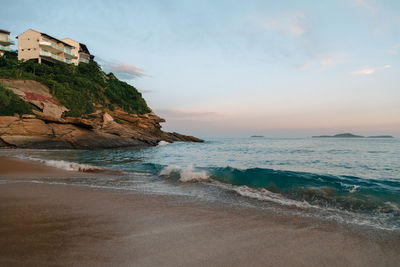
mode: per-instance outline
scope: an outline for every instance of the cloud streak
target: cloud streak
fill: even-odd
[[[315,58],[304,64],[296,67],[298,68],[296,69],[303,70],[308,70],[312,68],[320,68],[321,70],[325,70],[330,67],[336,65],[344,63],[348,61],[347,56],[347,54],[343,53],[334,53],[336,54],[323,55],[319,55],[315,57]]]
[[[386,51],[388,54],[395,55],[399,54],[400,48],[400,44],[396,44],[398,45],[395,45],[390,49]]]
[[[126,63],[114,61],[115,62],[105,61],[101,61],[103,69],[107,72],[111,72],[115,74],[117,76],[122,79],[129,80],[135,79],[139,77],[149,76],[149,75],[139,68],[133,65]]]
[[[356,71],[350,72],[351,75],[370,75],[374,73],[378,70],[388,69],[392,67],[389,65],[384,65],[386,66],[375,68],[371,68],[367,66],[361,69]]]
[[[173,109],[161,109],[155,111],[161,115],[161,116],[169,118],[182,119],[193,119],[210,118],[214,117],[219,115],[219,114],[215,112],[199,111],[177,110]]]

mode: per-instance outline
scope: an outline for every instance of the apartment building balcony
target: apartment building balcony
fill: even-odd
[[[85,63],[89,63],[90,61],[90,54],[84,53],[85,52],[80,52],[79,55],[79,62]]]
[[[65,58],[63,57],[61,57],[57,55],[47,51],[40,50],[40,56],[50,59],[57,60],[57,61],[66,62]]]
[[[39,42],[39,45],[47,50],[48,50],[54,53],[60,53],[64,52],[64,48],[56,45],[55,43],[45,40],[43,40]]]
[[[85,63],[89,63],[89,60],[84,58],[80,58],[79,61],[80,62]]]
[[[16,44],[12,41],[11,41],[9,37],[4,37],[0,36],[0,45],[7,46]]]
[[[67,49],[64,49],[64,57],[70,59],[77,59],[78,57],[78,55]]]
[[[10,47],[9,46],[5,46],[0,44],[0,50],[3,51],[11,51]]]

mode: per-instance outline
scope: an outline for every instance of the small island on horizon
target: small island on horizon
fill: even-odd
[[[328,135],[312,136],[312,138],[393,138],[395,137],[389,135],[385,135],[367,136],[357,135],[350,133],[340,133],[342,134]]]

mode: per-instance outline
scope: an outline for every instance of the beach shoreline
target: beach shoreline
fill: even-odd
[[[5,157],[0,157],[0,236],[0,266],[49,265],[120,266],[295,266],[396,266],[400,260],[400,234],[376,230],[377,233],[357,232],[346,226],[340,226],[336,223],[276,214],[272,212],[243,207],[233,207],[229,205],[191,201],[178,196],[147,195],[114,190],[32,182],[33,177],[78,177],[82,175],[96,177],[97,173],[83,173],[58,169],[35,162]]]

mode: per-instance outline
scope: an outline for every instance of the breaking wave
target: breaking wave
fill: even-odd
[[[158,146],[163,146],[171,144],[170,142],[164,141],[159,141],[158,144]]]
[[[400,228],[400,181],[390,180],[375,180],[349,176],[342,176],[324,175],[312,173],[276,170],[261,168],[240,169],[228,167],[222,168],[196,168],[192,166],[181,168],[174,166],[166,166],[159,173],[160,177],[165,177],[182,182],[203,182],[207,184],[214,185],[236,193],[241,196],[259,200],[271,202],[303,209],[311,208],[316,209],[347,212],[371,216],[388,221]]]
[[[118,172],[120,171],[116,171],[98,167],[85,164],[70,162],[62,160],[48,160],[31,157],[25,157],[21,156],[17,158],[25,159],[38,162],[43,164],[47,166],[56,168],[69,171],[88,172]]]
[[[271,193],[278,194],[286,198],[324,207],[334,207],[346,210],[357,211],[368,211],[390,212],[394,211],[393,206],[386,203],[394,203],[398,207],[400,203],[400,181],[363,179],[358,177],[348,176],[342,176],[324,175],[312,173],[287,171],[259,168],[253,168],[242,170],[229,167],[221,168],[210,169],[210,178],[223,183],[255,189],[261,193],[266,192],[261,190],[266,190]]]
[[[167,166],[160,171],[159,175],[161,176],[165,176],[179,179],[180,182],[196,182],[207,181],[209,180],[209,176],[207,175],[206,171],[202,171],[196,170],[193,166],[189,166],[184,168],[181,168],[177,166]]]

